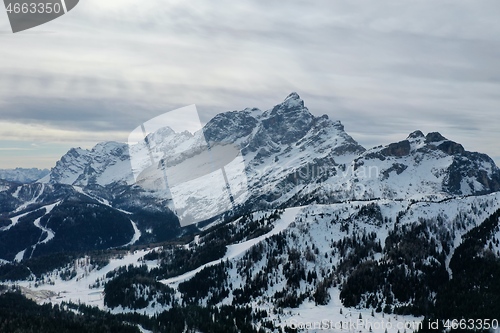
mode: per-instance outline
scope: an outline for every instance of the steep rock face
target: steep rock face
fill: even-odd
[[[233,143],[237,141],[241,138],[244,138],[251,134],[254,129],[257,125],[259,121],[254,117],[261,113],[259,109],[247,109],[242,111],[235,111],[218,114],[205,125],[203,131],[206,139],[209,143],[213,142]]]
[[[428,149],[432,149],[436,148],[448,156],[452,156],[452,162],[446,169],[446,176],[442,183],[444,191],[457,195],[475,195],[495,192],[500,189],[500,171],[491,158],[485,154],[466,151],[462,145],[447,139],[438,133],[429,133],[426,138],[426,142],[428,142]]]
[[[428,143],[432,143],[439,142],[447,140],[447,139],[437,132],[429,132],[425,137],[425,142]]]
[[[406,156],[410,154],[410,150],[411,148],[409,140],[405,140],[397,143],[392,143],[382,150],[381,153],[385,156],[390,156],[399,157]]]
[[[446,141],[437,146],[438,149],[449,155],[457,155],[464,154],[465,150],[461,144],[456,143],[452,141]]]
[[[443,183],[443,187],[449,192],[453,194],[463,195],[474,194],[482,194],[500,191],[500,172],[491,158],[484,154],[464,151],[454,156],[452,164],[448,168],[448,174]]]
[[[55,167],[52,169],[50,174],[45,177],[40,181],[45,182],[72,184],[80,175],[84,171],[85,166],[88,162],[88,157],[87,159],[88,152],[80,148],[72,148],[57,162]]]
[[[305,106],[303,101],[297,93],[292,93],[280,104],[265,112],[258,118],[260,122],[249,137],[243,149],[244,156],[247,166],[247,172],[250,194],[247,204],[262,208],[272,205],[278,205],[283,204],[292,205],[300,203],[299,194],[304,191],[310,193],[316,190],[320,181],[325,180],[334,175],[339,176],[358,154],[366,150],[346,133],[342,124],[338,121],[332,121],[325,115],[318,117],[313,116]]]
[[[272,140],[276,143],[281,144],[293,144],[306,135],[306,134],[311,128],[314,117],[304,105],[304,102],[297,93],[291,93],[285,100],[283,103],[275,106],[272,110],[268,111],[263,115],[262,126],[262,130],[267,132]]]

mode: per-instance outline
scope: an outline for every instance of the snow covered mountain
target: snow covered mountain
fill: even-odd
[[[233,209],[219,215],[210,203],[215,199],[204,189],[216,186],[208,180],[197,180],[174,193],[187,202],[194,192],[200,203],[193,214],[209,213],[214,217],[198,224],[182,227],[172,205],[173,197],[150,185],[163,180],[155,165],[146,169],[136,182],[131,155],[145,151],[146,142],[131,146],[114,142],[100,143],[91,150],[71,149],[39,183],[26,184],[0,180],[0,256],[5,262],[0,267],[0,280],[16,280],[21,286],[42,294],[61,295],[56,299],[41,298],[43,302],[81,302],[118,313],[144,312],[155,319],[140,319],[153,330],[166,331],[178,311],[187,311],[186,318],[198,317],[190,312],[204,309],[213,322],[225,306],[232,313],[247,311],[246,320],[233,318],[230,324],[242,331],[290,332],[329,319],[335,323],[370,318],[371,322],[349,327],[362,332],[392,333],[415,330],[402,324],[409,321],[421,323],[423,319],[494,318],[500,309],[500,240],[500,170],[487,155],[466,151],[463,146],[435,133],[412,132],[405,140],[366,150],[346,133],[342,124],[325,116],[313,117],[297,93],[292,93],[281,103],[269,110],[250,109],[221,113],[208,122],[200,132],[177,132],[165,127],[147,136],[147,145],[154,158],[178,167],[201,152],[203,144],[237,147],[244,162],[246,195],[235,196]],[[202,331],[200,324],[189,323],[185,317],[179,327]],[[230,184],[233,180],[230,165],[227,171]],[[395,324],[374,326],[374,322]],[[163,319],[166,327],[156,327]]]
[[[362,183],[366,190],[363,196],[367,198],[405,199],[409,198],[420,199],[428,197],[441,198],[458,195],[475,195],[495,192],[500,189],[500,172],[491,158],[484,154],[466,151],[463,146],[450,140],[435,132],[425,135],[420,131],[415,131],[405,140],[385,146],[371,149],[365,152],[354,161],[354,169],[359,171],[352,181]],[[375,178],[372,171],[376,169]]]
[[[50,171],[48,169],[28,168],[30,169],[22,168],[17,168],[13,169],[4,169],[0,170],[0,179],[7,180],[5,181],[10,181],[22,183],[30,183],[36,181],[49,174]]]
[[[115,142],[104,142],[96,145],[91,151],[79,148],[74,148],[70,150],[57,162],[55,167],[43,178],[39,181],[46,183],[54,183],[84,186],[92,184],[108,185],[114,182],[124,181],[130,183],[133,181],[131,171],[127,145]]]
[[[249,109],[219,114],[205,125],[202,132],[209,144],[222,143],[238,145],[244,155],[251,188],[270,182],[282,182],[283,179],[304,167],[333,162],[332,158],[339,159],[338,163],[348,164],[364,149],[347,134],[340,122],[329,120],[327,116],[314,117],[304,105],[304,103],[296,93],[292,93],[280,104],[264,112],[257,109]],[[104,186],[117,182],[134,183],[131,171],[129,150],[127,145],[113,142],[106,142],[98,145],[91,150],[73,149],[68,152],[42,181],[52,183],[61,183],[82,186],[97,184]],[[163,128],[149,135],[148,139],[155,148],[154,153],[162,154],[165,159],[175,164],[180,163],[187,157],[185,152],[192,152],[199,146],[200,134],[190,135],[186,132],[176,133],[168,128]]]
[[[250,109],[221,113],[206,124],[201,132],[192,135],[187,132],[177,133],[168,128],[163,128],[149,135],[149,142],[154,148],[154,154],[174,165],[180,164],[196,153],[203,137],[211,144],[231,144],[239,148],[244,159],[248,194],[237,204],[254,209],[281,206],[293,206],[304,202],[305,198],[312,197],[316,202],[329,203],[352,199],[372,199],[376,198],[401,199],[444,198],[457,195],[473,195],[490,193],[500,189],[500,171],[487,155],[467,151],[459,144],[445,138],[437,132],[425,135],[419,131],[415,131],[402,141],[366,150],[347,134],[339,121],[332,121],[326,115],[319,117],[312,116],[297,93],[292,93],[281,103],[269,110]],[[107,142],[99,144],[91,150],[73,149],[68,152],[42,181],[81,186],[96,184],[104,187],[115,183],[134,184],[134,179],[130,164],[130,154],[145,147],[140,145],[129,147],[121,143]],[[198,192],[212,185],[197,181],[191,186],[199,186]],[[159,173],[148,182],[157,183],[163,175]]]
[[[220,191],[225,192],[225,184],[223,180],[197,178],[174,188],[178,205],[172,206],[172,193],[145,185],[163,182],[163,174],[153,166],[153,171],[140,181],[135,180],[131,154],[143,153],[149,147],[158,160],[167,160],[172,165],[182,165],[200,150],[204,142],[212,146],[229,144],[240,150],[244,163],[243,168],[226,167],[230,185],[238,182],[240,173],[245,175],[245,184],[238,184],[243,195],[235,196],[230,214],[235,216],[258,210],[301,206],[313,203],[329,204],[355,200],[400,200],[435,201],[461,196],[488,194],[500,190],[500,171],[487,155],[467,151],[459,144],[445,138],[438,133],[423,134],[419,131],[412,132],[405,140],[366,150],[347,134],[339,121],[332,121],[325,115],[317,118],[311,114],[297,93],[291,93],[283,102],[268,110],[250,109],[221,113],[208,122],[203,129],[193,134],[186,132],[177,133],[166,126],[148,135],[148,142],[130,146],[124,143],[104,142],[89,150],[79,148],[71,149],[39,183],[22,185],[7,182],[3,184],[1,211],[5,221],[10,221],[20,214],[41,209],[56,202],[79,199],[90,201],[121,213],[131,213],[142,236],[139,242],[163,241],[180,234],[179,221],[174,214],[182,214],[183,204],[191,206],[189,213],[201,220],[221,216],[220,204],[225,198],[213,194],[214,185],[219,184]],[[4,236],[14,231],[11,226],[2,229]],[[0,252],[0,258],[12,259],[12,255]],[[26,240],[23,244],[34,246],[39,242]],[[149,163],[149,154],[142,155]],[[126,237],[133,237],[130,232],[130,227]]]

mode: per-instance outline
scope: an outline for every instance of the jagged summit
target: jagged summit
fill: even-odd
[[[286,101],[290,99],[301,100],[301,99],[298,93],[296,92],[292,92],[285,98],[285,102]]]
[[[296,92],[293,92],[287,96],[283,102],[277,105],[273,108],[271,112],[271,116],[273,115],[287,113],[302,113],[307,114],[312,116],[309,111],[307,107],[304,106],[304,102]]]
[[[408,139],[412,139],[425,138],[425,137],[422,131],[418,130],[415,131],[409,134],[410,135],[406,138]]]
[[[163,127],[147,135],[147,145],[140,136],[134,145],[106,141],[89,150],[78,148],[68,150],[43,182],[24,184],[0,180],[0,280],[45,303],[59,304],[59,309],[72,309],[64,304],[81,304],[104,309],[103,313],[84,311],[102,321],[117,313],[116,322],[126,320],[128,329],[190,331],[288,332],[328,327],[311,323],[323,323],[326,313],[330,323],[342,324],[362,318],[391,325],[390,333],[426,318],[466,318],[471,314],[479,318],[495,318],[500,312],[498,282],[500,278],[500,170],[487,155],[466,151],[463,146],[436,132],[415,131],[396,142],[366,150],[345,132],[342,122],[311,114],[297,93],[293,93],[270,110],[247,109],[217,114],[201,130],[192,134]],[[223,170],[199,173],[208,159],[192,160],[205,142],[226,143],[233,154],[216,155],[217,145],[210,152]],[[356,327],[358,333],[381,333],[385,329],[365,324]],[[181,224],[186,212],[200,223]],[[157,167],[165,162],[176,167],[174,171]],[[12,296],[3,303],[11,307]],[[203,322],[200,327],[190,325],[194,322]],[[419,331],[424,325],[411,325]],[[141,155],[134,165],[134,154]],[[8,290],[0,286],[0,295]]]
[[[416,139],[424,139],[426,144],[427,143],[433,143],[445,141],[448,141],[448,139],[438,132],[430,132],[426,135],[420,130],[415,130],[415,131],[409,134],[407,138],[407,140]]]
[[[431,132],[427,134],[426,138],[426,142],[430,143],[433,142],[438,142],[448,140],[438,132]]]
[[[283,102],[283,104],[289,105],[294,104],[301,105],[302,107],[304,106],[304,102],[296,92],[292,92],[287,96]]]

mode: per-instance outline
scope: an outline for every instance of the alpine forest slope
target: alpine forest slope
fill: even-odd
[[[213,213],[210,219],[183,228],[166,193],[135,182],[130,156],[142,147],[106,141],[89,150],[74,148],[61,158],[52,170],[36,182],[28,183],[0,179],[0,279],[6,284],[0,298],[0,329],[16,322],[22,332],[29,331],[19,314],[9,310],[9,304],[22,304],[29,319],[39,305],[23,299],[21,294],[45,305],[39,310],[48,313],[45,323],[53,322],[54,331],[62,331],[89,316],[88,327],[106,320],[112,329],[149,332],[246,332],[347,331],[366,332],[455,331],[465,327],[452,324],[467,320],[467,331],[498,331],[500,312],[500,170],[487,155],[465,150],[463,146],[435,132],[425,134],[417,130],[398,142],[365,150],[346,132],[343,125],[325,115],[318,117],[311,114],[297,93],[292,93],[281,103],[266,111],[250,108],[218,114],[196,133],[176,132],[166,126],[147,136],[154,149],[153,154],[180,165],[190,157],[185,151],[195,151],[202,139],[211,144],[233,145],[242,152],[247,195],[235,198],[232,208],[219,215],[209,204],[195,207],[194,214]],[[187,202],[190,189],[178,192]],[[197,186],[210,188],[211,184],[200,180]]]

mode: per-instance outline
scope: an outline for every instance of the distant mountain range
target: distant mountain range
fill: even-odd
[[[30,168],[17,168],[13,169],[0,169],[0,179],[14,182],[25,183],[29,183],[34,182],[44,177],[50,173],[50,170],[46,169]]]

